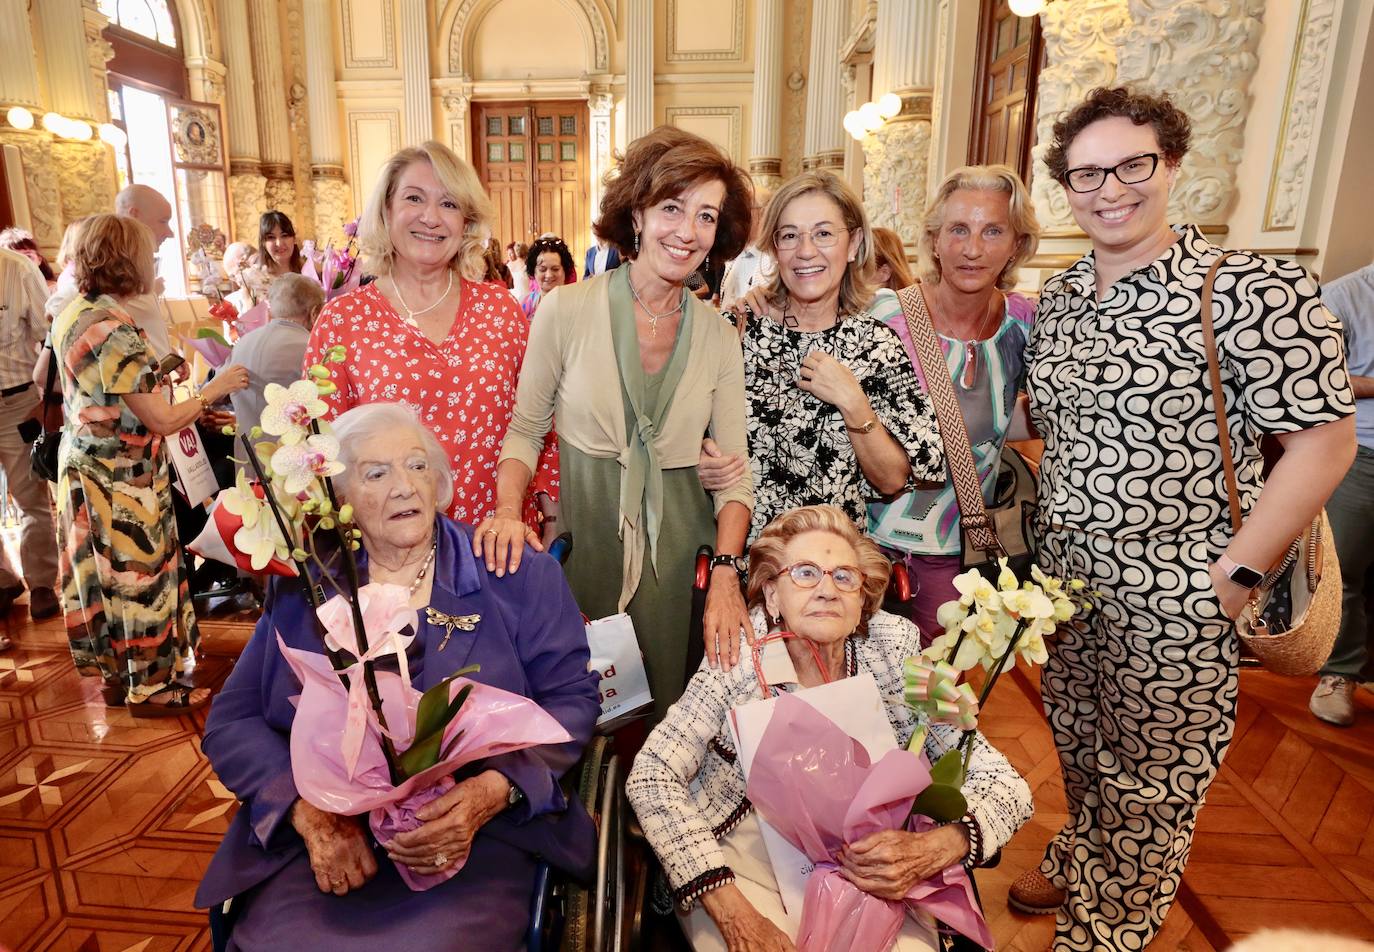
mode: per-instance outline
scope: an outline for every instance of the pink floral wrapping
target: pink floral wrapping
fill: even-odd
[[[450,700],[466,684],[473,688],[461,710],[445,732],[445,746],[462,732],[446,758],[395,787],[391,783],[381,745],[381,732],[364,691],[349,691],[323,653],[288,647],[278,634],[278,646],[302,685],[290,737],[293,778],[301,797],[321,810],[342,815],[369,813],[370,828],[380,843],[421,825],[414,812],[454,787],[453,772],[482,759],[546,743],[564,743],[572,738],[559,722],[531,699],[462,677],[449,683]],[[400,752],[406,750],[413,739],[417,709],[423,693],[398,674],[379,670],[376,675],[388,732]],[[403,664],[404,641],[385,625],[400,616],[393,594],[375,589],[396,589],[403,598],[406,590],[391,586],[368,585],[360,592],[372,658],[388,653],[388,643],[398,646]],[[357,647],[342,596],[336,596],[318,612],[329,629],[330,642]],[[456,875],[464,865],[459,862],[437,875],[422,876],[399,864],[397,870],[412,891],[426,890]],[[363,731],[355,752],[353,731]]]
[[[804,700],[783,694],[778,701],[750,768],[746,793],[763,818],[816,865],[808,879],[796,946],[799,952],[887,952],[896,941],[905,913],[904,905],[919,908],[989,949],[994,945],[964,869],[957,864],[912,888],[902,902],[884,900],[861,891],[841,876],[832,857],[844,843],[855,843],[874,833],[905,828],[914,798],[930,783],[929,761],[904,750],[892,750],[873,765],[865,748]],[[912,828],[918,832],[935,826],[930,820],[918,817]]]

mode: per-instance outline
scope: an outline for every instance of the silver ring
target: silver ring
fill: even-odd
[[[449,860],[445,853],[441,852],[435,855],[433,865],[436,868],[445,868],[448,866]]]

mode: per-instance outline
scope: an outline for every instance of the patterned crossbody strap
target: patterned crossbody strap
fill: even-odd
[[[1201,323],[1212,393],[1233,532],[1239,533],[1242,523],[1242,514],[1239,500],[1238,485],[1233,459],[1213,323],[1212,303],[1214,283],[1220,267],[1231,252],[1223,252],[1211,266],[1205,278],[1201,293]]]
[[[905,319],[930,397],[933,403],[961,516],[962,526],[972,547],[985,552],[1001,551],[1001,545],[987,515],[979,477],[962,411],[953,389],[953,384],[944,353],[932,324],[920,285],[914,284],[898,291]]]

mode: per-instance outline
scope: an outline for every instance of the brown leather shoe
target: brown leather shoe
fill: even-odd
[[[30,590],[29,614],[32,620],[39,621],[56,616],[61,610],[60,603],[52,588],[40,587]]]
[[[1033,868],[1023,873],[1011,885],[1008,896],[1008,905],[1021,912],[1032,915],[1053,915],[1065,901],[1066,895],[1064,891],[1056,888],[1039,870]]]

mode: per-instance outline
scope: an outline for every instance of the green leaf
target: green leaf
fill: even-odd
[[[444,748],[440,755],[440,760],[448,757],[451,752],[465,733],[465,730],[459,729]]]
[[[955,748],[942,755],[932,767],[931,772],[932,783],[951,786],[961,788],[965,779],[963,760],[960,750]]]
[[[197,328],[195,336],[198,339],[210,339],[226,347],[231,346],[222,334],[212,328],[207,327]]]
[[[481,670],[479,665],[473,665],[461,669],[430,688],[424,694],[417,708],[415,738],[417,743],[435,733],[441,732],[451,719],[457,708],[450,704],[448,695],[450,683],[453,679]],[[466,689],[455,698],[459,707],[466,698]]]
[[[948,823],[959,819],[967,813],[967,802],[961,791],[956,787],[944,784],[931,784],[917,797],[913,805],[913,812],[926,816],[939,823]]]
[[[422,740],[418,740],[400,755],[400,765],[406,777],[414,776],[438,762],[442,733],[434,733]]]

